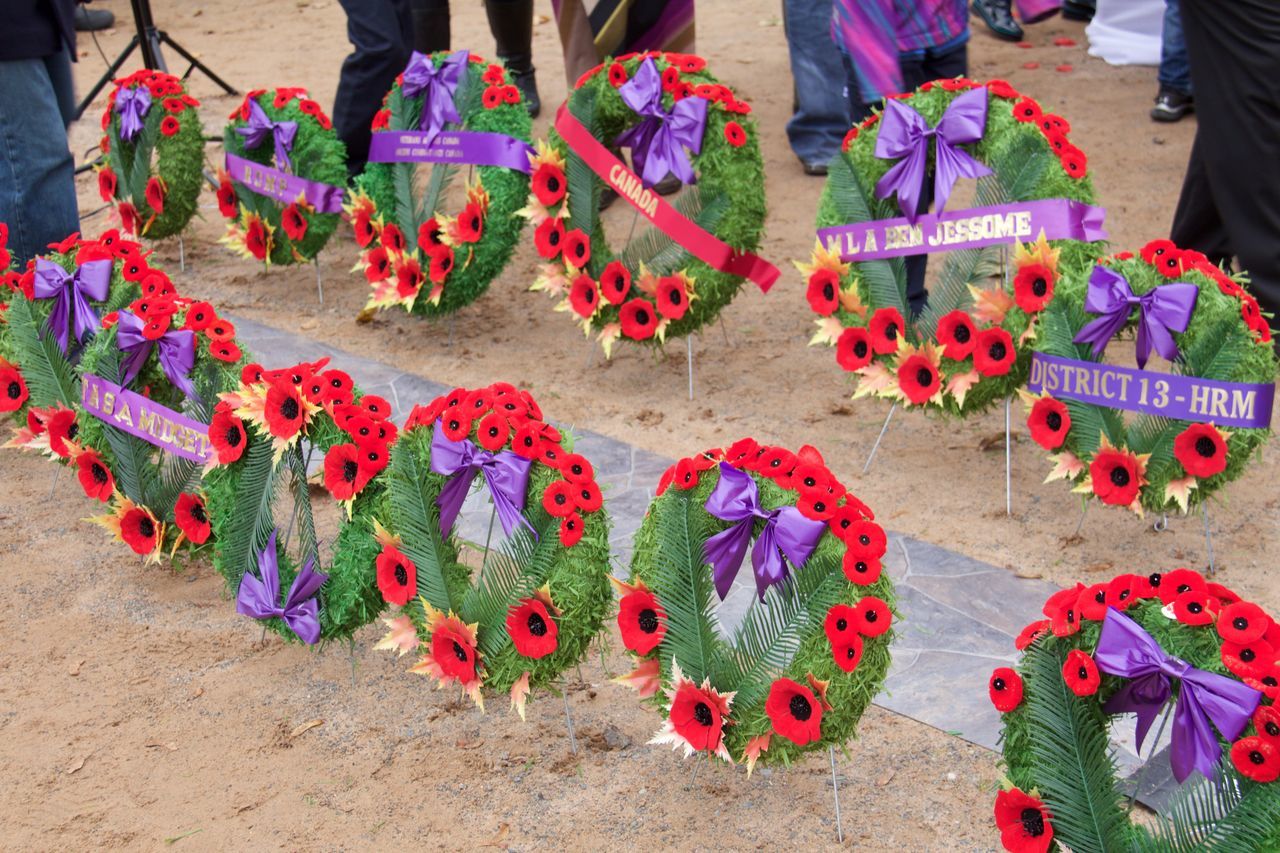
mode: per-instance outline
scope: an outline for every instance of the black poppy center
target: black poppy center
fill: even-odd
[[[291,397],[287,397],[280,406],[280,412],[286,419],[291,420],[297,418],[299,411],[298,401]]]
[[[91,470],[91,474],[95,482],[99,484],[104,484],[108,482],[108,477],[106,469],[100,463],[93,463]]]
[[[453,643],[453,651],[458,660],[463,663],[466,663],[468,659],[466,651],[461,644],[455,640]]]
[[[864,616],[865,621],[869,623],[875,623],[878,619],[878,612],[873,609],[867,611]]]
[[[1110,473],[1109,478],[1114,485],[1122,488],[1127,486],[1130,482],[1130,476],[1127,470],[1120,466],[1115,466]]]
[[[344,481],[348,483],[353,483],[357,477],[358,471],[358,464],[353,460],[348,460],[344,462],[342,472]]]
[[[1263,678],[1262,682],[1265,686],[1275,688],[1278,683],[1274,676],[1268,675]]]
[[[871,542],[870,537],[865,533],[860,535],[858,540],[861,545],[865,546],[869,546]]]
[[[1216,445],[1209,436],[1200,436],[1195,443],[1195,449],[1198,455],[1205,458],[1212,458],[1216,455],[1217,449]]]
[[[553,246],[559,245],[562,235],[558,230],[551,230],[548,234],[548,242]]]
[[[916,376],[916,380],[919,385],[926,388],[933,382],[933,375],[930,369],[923,367],[918,369]]]
[[[822,288],[822,295],[825,300],[832,301],[835,299],[835,292],[833,284],[827,281]]]
[[[650,634],[655,633],[659,626],[656,611],[651,608],[646,608],[639,613],[637,620],[638,627],[646,634]]]
[[[1191,590],[1191,585],[1183,583],[1177,586],[1176,591],[1179,594],[1187,592]]]
[[[846,658],[850,660],[854,659],[857,653],[855,649],[852,645],[847,647],[846,652]]]
[[[1260,750],[1254,750],[1250,752],[1249,757],[1250,762],[1255,765],[1261,765],[1265,764],[1265,757]]]
[[[700,724],[706,727],[713,725],[714,720],[712,712],[708,704],[704,702],[698,702],[694,709],[693,715],[695,720]]]
[[[548,627],[542,616],[536,612],[530,612],[527,622],[527,626],[529,633],[536,637],[541,637],[546,635],[548,631]]]
[[[895,340],[898,336],[898,328],[896,323],[890,323],[885,327],[884,334],[887,340]]]
[[[1081,666],[1078,671],[1078,678],[1082,680],[1087,680],[1089,676],[1087,669],[1085,667]]]
[[[836,623],[836,627],[838,631],[843,632],[847,630],[848,624],[847,620],[843,618],[839,618]]]
[[[860,574],[865,573],[869,570],[868,564],[864,561],[859,561],[855,562],[854,568],[855,572]]]
[[[478,231],[480,227],[480,220],[478,216],[472,215],[470,222],[470,228],[474,231]]]
[[[642,325],[646,325],[651,322],[651,318],[647,310],[641,309],[636,312],[635,316],[636,322]]]
[[[574,476],[581,476],[584,474],[585,470],[582,465],[578,463],[575,463],[569,467],[571,472]]]
[[[1204,610],[1203,605],[1199,602],[1191,602],[1187,608],[1189,612],[1196,615],[1200,614]]]
[[[797,720],[803,722],[808,720],[812,714],[812,707],[807,698],[799,694],[793,695],[789,703],[789,709],[792,716]]]
[[[1235,629],[1241,631],[1245,630],[1248,626],[1248,621],[1245,617],[1240,616],[1233,618],[1232,624]]]
[[[144,515],[138,522],[138,528],[139,532],[143,537],[148,538],[152,537],[155,533],[155,527],[150,518]]]
[[[1241,650],[1239,657],[1243,662],[1250,663],[1256,658],[1256,652],[1251,648],[1246,648]]]
[[[1105,590],[1099,590],[1095,595],[1095,601],[1099,603],[1105,603],[1106,595]]]
[[[1162,573],[1152,573],[1148,578],[1148,582],[1154,587],[1159,587],[1162,579]]]
[[[546,185],[547,189],[554,193],[558,192],[560,188],[560,182],[557,176],[552,175],[546,179]]]
[[[6,393],[10,400],[14,400],[19,399],[22,391],[20,383],[16,379],[9,382],[6,388]]]
[[[567,496],[562,493],[556,493],[553,498],[554,502],[559,506],[563,506],[567,500]]]
[[[1046,415],[1045,422],[1051,431],[1057,432],[1062,428],[1062,418],[1059,412],[1051,412]]]
[[[224,438],[225,443],[230,447],[237,447],[241,441],[241,433],[239,427],[233,425],[227,428]]]
[[[1274,737],[1280,735],[1280,725],[1269,720],[1264,726],[1265,730],[1269,736]]]
[[[1026,833],[1033,837],[1039,837],[1044,834],[1045,829],[1043,815],[1039,809],[1031,807],[1023,808],[1020,816],[1020,820]]]
[[[1038,277],[1033,280],[1031,287],[1033,294],[1039,297],[1043,297],[1047,292],[1048,286],[1046,279],[1043,277]]]
[[[78,424],[73,421],[67,430],[67,436],[69,439],[73,439],[77,436],[78,432]]]
[[[992,687],[998,692],[1005,690],[1006,686],[1006,681],[1002,678],[997,678],[992,682]]]
[[[867,343],[862,340],[858,340],[854,345],[853,349],[855,356],[860,359],[865,357],[867,353],[868,347]]]
[[[189,509],[189,514],[197,523],[202,524],[207,523],[207,517],[204,506],[199,503],[193,503]],[[95,477],[97,476],[95,470]]]
[[[971,331],[967,325],[958,325],[953,332],[954,339],[959,343],[963,344],[968,342],[971,337]]]
[[[394,576],[397,583],[402,586],[406,586],[408,582],[408,577],[406,567],[401,563],[397,563],[394,570]]]
[[[988,352],[989,357],[995,361],[999,361],[1005,358],[1007,351],[1005,344],[1001,341],[997,341],[990,346]]]
[[[668,301],[675,305],[681,304],[682,298],[680,291],[676,288],[672,288],[668,293]]]

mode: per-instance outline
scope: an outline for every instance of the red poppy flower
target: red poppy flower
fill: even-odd
[[[822,737],[820,730],[825,701],[818,698],[810,688],[788,678],[779,678],[773,682],[766,700],[765,709],[776,733],[801,746],[818,740]]]
[[[477,202],[469,202],[458,215],[456,222],[458,239],[465,243],[473,243],[479,241],[483,234],[484,217],[482,207]]]
[[[476,652],[471,639],[459,626],[455,627],[456,619],[443,619],[437,626],[430,637],[431,653],[444,678],[458,679],[464,686],[477,680],[477,668]]]
[[[840,285],[839,276],[834,270],[823,268],[815,271],[808,279],[806,297],[812,310],[820,316],[831,316],[839,306],[839,295]]]
[[[565,197],[566,189],[566,181],[564,173],[557,165],[550,163],[541,163],[531,178],[531,188],[539,202],[548,207],[557,204]]]
[[[1227,462],[1227,444],[1221,432],[1211,424],[1198,423],[1190,425],[1174,439],[1174,456],[1189,475],[1201,478],[1211,477],[1225,470]]]
[[[412,560],[392,545],[385,545],[376,559],[376,578],[378,587],[387,603],[403,607],[408,604],[416,594],[417,589],[416,578],[416,568]]]
[[[1028,417],[1027,423],[1032,439],[1044,449],[1053,450],[1062,446],[1071,427],[1071,416],[1065,404],[1051,397],[1042,397],[1035,402]]]
[[[565,230],[561,219],[557,217],[550,217],[537,226],[534,233],[535,247],[539,255],[545,259],[551,260],[559,256],[562,250],[565,239]]]
[[[156,550],[161,529],[159,522],[146,508],[136,505],[129,508],[120,519],[120,537],[138,555],[147,555]]]
[[[1224,640],[1235,643],[1247,644],[1263,638],[1272,623],[1272,619],[1255,603],[1244,601],[1239,601],[1228,605],[1221,610],[1217,622],[1217,631]]]
[[[740,124],[735,121],[729,121],[725,124],[724,131],[724,135],[727,142],[734,147],[739,147],[745,144],[747,140],[747,136],[745,131]]]
[[[872,637],[879,636],[888,631],[891,625],[892,615],[888,605],[881,599],[875,596],[866,596],[860,600],[854,609],[854,620],[856,628],[861,635]]]
[[[359,468],[359,475],[358,480],[362,482],[361,488],[370,480],[385,470],[389,463],[389,452],[387,444],[375,439],[357,443],[357,461]]]
[[[237,215],[238,207],[238,199],[234,185],[230,180],[224,177],[219,184],[216,195],[220,214],[225,218],[233,218]]]
[[[188,307],[185,317],[183,328],[197,332],[205,330],[217,318],[216,311],[210,302],[203,301],[193,303]]]
[[[669,723],[676,736],[682,740],[694,751],[720,752],[723,748],[722,743],[724,715],[727,711],[727,702],[708,688],[700,687],[688,679],[681,679],[673,694],[668,716]]]
[[[240,360],[242,354],[239,348],[234,342],[216,341],[210,341],[209,346],[209,352],[216,359],[226,363],[233,364]]]
[[[880,558],[861,556],[852,550],[846,550],[842,560],[842,568],[847,579],[852,583],[865,586],[875,583],[879,579],[882,569],[882,564]]]
[[[917,354],[909,357],[898,367],[897,374],[899,387],[909,401],[914,404],[921,405],[929,401],[941,388],[941,378],[937,368],[927,357]]]
[[[1081,178],[1087,173],[1087,158],[1083,151],[1073,145],[1069,145],[1060,153],[1060,163],[1068,176],[1077,179]]]
[[[625,648],[641,656],[648,654],[659,645],[665,635],[667,626],[665,613],[653,593],[641,586],[623,596],[620,602],[617,622]]]
[[[824,632],[829,642],[833,647],[859,637],[859,633],[856,626],[856,615],[853,607],[843,604],[836,604],[829,609],[824,619]]]
[[[1233,765],[1241,774],[1259,783],[1268,783],[1280,778],[1280,752],[1273,743],[1258,736],[1248,736],[1240,739],[1233,744],[1230,752]]]
[[[1238,593],[1223,585],[1212,582],[1206,582],[1206,588],[1209,593],[1218,599],[1223,606],[1235,603],[1242,600]],[[1273,641],[1280,638],[1280,632],[1276,632],[1274,624],[1267,629],[1268,641]]]
[[[574,546],[580,541],[583,534],[583,522],[581,516],[575,512],[561,519],[559,529],[559,539],[562,547],[569,548]]]
[[[1012,853],[1046,853],[1053,841],[1054,834],[1050,814],[1042,802],[1016,788],[997,793],[994,811],[995,821],[1001,833],[1001,841],[1004,848]]]
[[[973,355],[975,367],[982,376],[1001,376],[1007,374],[1016,360],[1017,354],[1010,334],[1001,327],[993,327],[981,331],[978,335]]]
[[[493,406],[493,395],[488,388],[473,390],[467,393],[460,404],[472,419],[478,418],[491,410]]]
[[[1021,122],[1038,123],[1042,114],[1041,109],[1037,102],[1029,98],[1023,98],[1014,105],[1012,111],[1014,118]]]
[[[1019,308],[1028,313],[1036,313],[1043,309],[1053,297],[1055,280],[1054,272],[1045,265],[1037,263],[1026,265],[1019,269],[1014,280],[1014,291],[1015,301]]]
[[[216,409],[210,424],[209,433],[210,444],[216,453],[218,464],[225,465],[237,461],[243,455],[246,444],[246,434],[243,422],[230,411],[224,408]]]
[[[491,412],[481,419],[478,428],[478,441],[483,448],[492,452],[496,452],[505,448],[510,432],[510,426],[508,420],[498,412]]]
[[[493,109],[503,104],[503,98],[501,86],[491,85],[483,89],[482,98],[482,104],[485,109]]]
[[[59,408],[46,420],[46,430],[48,434],[50,448],[59,458],[69,458],[71,451],[68,442],[74,442],[78,434],[79,429],[74,410]]]
[[[296,435],[302,427],[305,415],[305,410],[298,388],[289,381],[283,379],[272,384],[267,392],[265,404],[265,419],[269,433],[278,438],[289,439]]]
[[[1138,460],[1133,454],[1112,448],[1104,448],[1099,451],[1090,465],[1090,474],[1094,493],[1104,504],[1127,507],[1132,504],[1137,497],[1144,480],[1138,466]]]
[[[352,221],[356,242],[362,248],[366,248],[373,240],[377,236],[378,232],[373,223],[371,210],[366,207],[360,207],[356,212]]]
[[[98,172],[98,185],[100,196],[104,202],[110,202],[114,199],[118,183],[117,178],[114,172],[110,167],[104,166]]]
[[[550,484],[544,492],[541,503],[544,509],[554,517],[562,518],[573,512],[578,508],[576,500],[576,491],[573,485],[565,480],[559,480]]]
[[[1160,258],[1167,254],[1171,254],[1177,256],[1180,252],[1177,246],[1172,241],[1165,239],[1151,240],[1139,250],[1139,255],[1148,265],[1157,266]]]
[[[385,224],[380,234],[380,242],[389,252],[400,253],[404,252],[406,245],[406,239],[399,227],[394,224]]]
[[[563,247],[564,259],[568,264],[577,269],[584,269],[589,261],[591,252],[589,242],[585,234],[579,229],[573,229],[564,235]]]
[[[696,487],[699,481],[699,469],[693,459],[685,458],[678,461],[674,467],[674,476],[673,483],[678,489],[687,490]]]
[[[121,202],[117,207],[117,212],[121,219],[121,227],[126,233],[135,235],[139,232],[140,223],[137,211],[131,203],[127,202]]]
[[[660,314],[670,320],[677,321],[684,317],[689,307],[689,301],[686,289],[684,278],[678,275],[660,277],[657,287],[657,307]]]
[[[566,479],[574,483],[583,483],[593,481],[594,477],[594,471],[592,465],[583,455],[572,453],[563,457],[559,470]]]
[[[235,335],[234,325],[229,321],[223,318],[217,318],[210,323],[204,331],[207,336],[212,340],[223,342],[234,340]]]
[[[871,360],[874,354],[872,339],[870,334],[866,328],[854,326],[844,329],[837,340],[836,349],[836,361],[846,371],[856,371],[866,366]]]
[[[505,80],[505,70],[503,66],[495,64],[490,64],[486,69],[481,76],[482,81],[487,84],[494,85],[502,84]]]
[[[402,261],[396,264],[395,268],[396,282],[396,293],[400,298],[407,299],[416,295],[421,288],[425,278],[422,272],[421,267],[417,259],[413,257],[404,257]],[[366,277],[369,273],[370,267],[366,267]]]
[[[1225,641],[1221,644],[1220,657],[1224,665],[1233,673],[1242,679],[1251,678],[1255,679],[1264,674],[1276,659],[1276,649],[1269,643],[1260,637],[1257,639],[1244,643]],[[1219,613],[1219,622],[1223,616]]]
[[[628,80],[628,76],[625,68],[620,62],[616,62],[611,63],[608,69],[608,80],[611,86],[618,88]]]
[[[584,273],[575,278],[570,286],[569,297],[569,304],[574,313],[583,318],[591,318],[595,313],[599,305],[599,292],[595,283],[588,274]]]
[[[1193,591],[1183,592],[1174,600],[1173,605],[1174,614],[1178,621],[1184,624],[1196,626],[1212,624],[1215,620],[1220,606],[1215,598],[1211,596],[1205,591]]]
[[[260,218],[254,217],[250,220],[245,232],[244,241],[246,248],[255,259],[264,260],[268,252],[270,236],[264,223]]]
[[[524,598],[508,612],[506,623],[508,633],[518,654],[526,658],[540,659],[556,651],[558,644],[558,626],[544,602],[536,597]]]
[[[1016,671],[1008,667],[1002,667],[995,669],[989,681],[989,697],[996,709],[1002,713],[1006,713],[1015,709],[1020,705],[1023,697],[1023,683]]]
[[[510,105],[520,104],[521,96],[520,90],[516,86],[508,84],[500,87],[499,92],[504,103]]]
[[[1117,576],[1107,583],[1107,587],[1105,595],[1107,606],[1123,611],[1141,599],[1138,593],[1143,585],[1144,579],[1137,575],[1125,573]]]
[[[939,321],[937,331],[938,342],[943,345],[943,355],[953,360],[960,361],[970,356],[976,343],[977,331],[969,314],[961,310],[954,310],[943,316]]]
[[[302,211],[295,202],[285,207],[282,213],[282,227],[290,240],[299,241],[305,237],[308,227],[308,222]]]
[[[1050,620],[1045,619],[1032,622],[1023,628],[1015,640],[1015,647],[1020,651],[1024,650],[1041,637],[1051,635]]]
[[[622,305],[620,311],[620,319],[623,333],[626,337],[636,340],[646,340],[652,338],[656,332],[657,322],[653,305],[644,299],[640,298],[633,298]]]
[[[163,214],[164,209],[165,189],[163,182],[159,177],[154,176],[149,178],[145,186],[144,195],[146,202],[156,214]]]
[[[15,366],[0,359],[0,412],[12,412],[17,410],[29,399],[29,392],[21,371]]]
[[[178,133],[181,126],[179,120],[172,115],[166,115],[162,120],[160,126],[160,130],[163,135],[167,137],[171,137]]]
[[[1259,707],[1252,717],[1258,737],[1274,745],[1280,745],[1280,707],[1272,705]]]
[[[850,673],[854,671],[860,662],[863,651],[863,641],[861,637],[855,634],[837,643],[832,643],[832,653],[835,664],[845,673]]]
[[[605,298],[613,305],[622,305],[630,291],[631,283],[631,275],[628,269],[619,261],[614,260],[607,264],[599,280],[600,289]]]
[[[849,550],[859,558],[866,559],[878,559],[884,556],[887,549],[887,537],[882,527],[875,522],[863,519],[859,519],[854,521],[844,529],[843,539]]]
[[[985,86],[992,95],[1009,99],[1014,99],[1019,97],[1019,93],[1006,81],[999,79],[988,80]]]
[[[1097,692],[1101,682],[1097,666],[1091,657],[1083,651],[1078,649],[1073,649],[1068,654],[1062,670],[1065,682],[1070,690],[1078,697],[1090,696]]]
[[[428,274],[431,281],[436,284],[442,284],[453,269],[455,257],[453,249],[448,246],[442,245],[432,250],[429,254],[430,260]]]
[[[903,317],[896,308],[883,308],[878,310],[872,315],[868,328],[873,349],[878,354],[888,354],[898,351],[904,327]]]
[[[324,485],[336,501],[352,500],[363,488],[371,477],[361,472],[361,455],[359,446],[350,443],[331,446],[324,459]]]
[[[1178,596],[1184,593],[1194,591],[1207,593],[1207,584],[1202,575],[1195,571],[1183,568],[1179,568],[1161,575],[1157,573],[1153,574],[1148,578],[1148,582],[1153,586],[1164,604],[1169,604],[1175,601]]]
[[[177,500],[174,511],[175,523],[188,540],[197,545],[207,542],[211,533],[211,525],[207,515],[204,500],[198,495],[187,493],[182,493]]]
[[[577,508],[588,513],[598,511],[602,506],[603,501],[601,491],[597,483],[593,479],[582,482],[570,482]]]
[[[104,502],[108,502],[114,490],[114,479],[110,470],[96,451],[92,450],[87,450],[79,453],[75,460],[78,470],[78,478],[86,497]]]

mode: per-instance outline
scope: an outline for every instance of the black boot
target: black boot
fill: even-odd
[[[448,0],[412,0],[411,7],[413,30],[413,50],[427,54],[450,49],[450,14]]]
[[[515,85],[520,89],[532,118],[539,116],[541,105],[536,86],[535,70],[532,63],[533,0],[486,0],[485,4],[491,31],[495,39],[497,56],[503,61],[513,76]]]
[[[980,17],[996,37],[1001,39],[1015,42],[1023,39],[1024,33],[1022,29],[1012,16],[1011,7],[1011,0],[972,0],[972,11]]]

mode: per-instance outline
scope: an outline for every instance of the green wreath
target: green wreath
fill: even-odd
[[[746,760],[749,772],[757,762],[789,764],[804,752],[846,743],[855,734],[857,722],[882,685],[890,662],[894,590],[881,565],[887,539],[868,508],[839,484],[812,447],[802,448],[799,454],[744,439],[729,447],[681,460],[664,475],[636,538],[629,583],[623,585],[618,620],[624,646],[637,657],[637,669],[622,680],[663,708],[664,726],[653,741],[684,748],[686,756],[703,750],[729,761]],[[734,537],[743,560],[736,573],[743,576],[755,569],[758,594],[729,640],[717,632],[713,593],[725,598],[735,575]],[[748,558],[745,549],[753,536],[757,543]]]
[[[392,630],[378,647],[423,653],[412,671],[435,677],[442,687],[455,682],[483,708],[483,688],[508,695],[523,719],[526,698],[533,689],[551,687],[568,668],[580,663],[599,631],[610,603],[608,521],[590,461],[572,451],[571,439],[543,421],[533,397],[502,382],[481,390],[458,389],[411,413],[386,475],[388,498],[381,509],[387,528],[379,527],[378,581],[388,601],[403,608],[397,617],[385,620]],[[461,563],[462,546],[451,524],[470,481],[489,491],[508,535],[495,549],[487,546],[479,569]],[[487,474],[476,476],[482,459],[501,470],[496,494]]]
[[[668,234],[648,225],[617,254],[609,245],[598,211],[606,184],[553,128],[549,145],[539,145],[525,215],[532,221],[537,253],[548,262],[532,288],[557,299],[557,310],[569,311],[589,335],[595,332],[607,356],[618,339],[661,345],[667,337],[687,336],[713,321],[740,290],[745,276],[720,270],[691,255]],[[754,122],[746,118],[752,109],[706,71],[701,57],[671,53],[631,54],[598,66],[579,79],[564,108],[594,138],[606,145],[640,126],[643,118],[626,105],[619,90],[626,85],[651,83],[653,75],[660,75],[662,109],[669,113],[685,98],[705,101],[705,125],[696,145],[684,146],[690,170],[697,180],[673,204],[679,213],[741,255],[759,248],[765,213],[763,164]],[[640,203],[656,204],[656,196],[637,185],[634,189]]]
[[[270,372],[255,364],[246,365],[239,389],[223,394],[214,411],[209,434],[215,456],[205,477],[204,490],[215,543],[213,564],[239,598],[241,612],[263,620],[266,626],[288,640],[320,641],[349,640],[355,630],[375,620],[384,607],[373,570],[378,548],[369,535],[370,521],[383,496],[382,476],[398,431],[388,419],[391,404],[378,396],[361,394],[345,372],[327,367],[328,358]],[[294,629],[288,608],[276,613],[250,613],[242,606],[246,573],[269,583],[263,574],[270,572],[281,591],[291,590],[303,568],[324,572],[324,583],[294,605],[318,607],[318,630],[313,638]],[[313,457],[323,459],[323,484],[344,512],[339,531],[324,556],[317,534],[307,476]]]
[[[96,167],[101,198],[116,208],[126,232],[157,240],[181,233],[195,213],[202,181],[204,137],[198,110],[199,102],[187,92],[182,79],[165,72],[143,69],[116,81],[101,120],[104,135],[100,144],[106,160]]]
[[[1161,512],[1179,509],[1185,513],[1246,472],[1256,451],[1270,436],[1270,428],[1227,428],[1209,421],[1213,412],[1205,411],[1203,423],[1143,413],[1127,420],[1123,411],[1068,397],[1071,389],[1063,389],[1056,398],[1052,393],[1023,393],[1032,439],[1054,454],[1050,479],[1066,479],[1085,500],[1097,498],[1105,504]],[[1198,252],[1179,249],[1165,239],[1147,244],[1136,259],[1128,252],[1103,259],[1100,265],[1059,279],[1056,299],[1044,312],[1034,351],[1041,355],[1101,364],[1103,349],[1074,341],[1097,317],[1085,309],[1094,276],[1120,277],[1137,297],[1178,281],[1194,286],[1193,309],[1183,331],[1171,331],[1178,357],[1171,365],[1174,375],[1271,386],[1278,370],[1267,321],[1254,298],[1235,281]],[[1174,395],[1167,374],[1144,369],[1132,384],[1133,396],[1154,403]],[[1144,311],[1135,309],[1117,326],[1116,337],[1140,326]]]
[[[318,185],[332,196],[347,183],[345,147],[333,130],[332,123],[317,102],[309,98],[304,88],[283,88],[249,91],[241,105],[230,115],[231,122],[225,128],[223,142],[226,154],[286,173]],[[337,228],[341,215],[340,211],[322,212],[311,199],[297,198],[286,203],[256,191],[226,169],[221,171],[217,196],[220,212],[230,223],[222,242],[239,254],[270,264],[284,265],[313,260]],[[256,106],[271,126],[254,147],[247,147],[247,133],[260,119]],[[282,152],[287,159],[287,166],[278,155]]]
[[[244,359],[231,322],[218,318],[211,304],[182,298],[169,286],[154,289],[117,313],[108,327],[88,344],[78,367],[81,378],[89,374],[142,394],[152,401],[204,425],[209,423],[220,394],[239,386]],[[140,555],[157,557],[166,551],[173,554],[184,541],[198,549],[210,540],[211,528],[199,488],[201,463],[167,451],[87,412],[80,418],[79,441],[83,448],[74,461],[82,471],[88,466],[89,474],[80,478],[87,497],[111,503],[113,511],[99,520]],[[127,413],[129,425],[149,431],[155,437],[197,453],[207,449],[207,442],[151,411],[147,428],[141,410]],[[143,360],[135,366],[120,346],[120,323],[143,329],[144,339],[155,341],[141,349]],[[189,347],[193,360],[189,372],[172,377],[161,362],[161,351],[166,347]],[[139,511],[146,514],[156,535],[149,536],[129,524]],[[193,393],[189,394],[175,382],[188,382]]]
[[[796,264],[806,277],[808,304],[819,317],[811,344],[835,346],[837,364],[859,377],[855,397],[873,394],[911,406],[931,407],[959,417],[986,410],[1026,383],[1038,317],[1053,298],[1055,281],[1087,266],[1101,251],[1101,244],[1044,239],[1019,251],[1009,281],[990,283],[989,278],[1000,271],[1000,246],[950,251],[943,262],[937,284],[930,288],[927,307],[913,319],[907,303],[905,266],[901,257],[847,262],[819,241],[809,264]],[[977,180],[975,207],[1049,199],[1065,199],[1092,205],[1095,199],[1084,153],[1069,142],[1069,124],[999,79],[984,83],[959,78],[930,82],[900,100],[934,128],[954,101],[975,89],[987,89],[985,131],[978,141],[962,149],[994,173]],[[876,186],[896,162],[876,156],[882,113],[876,113],[846,134],[842,154],[833,160],[818,206],[818,229],[899,217],[898,198],[877,199]],[[931,146],[929,165],[936,157]]]
[[[987,689],[1003,719],[1002,748],[1007,777],[995,801],[995,820],[1006,851],[1040,853],[1053,849],[1157,851],[1186,850],[1275,850],[1280,841],[1280,712],[1273,704],[1280,691],[1275,655],[1280,629],[1261,608],[1191,570],[1179,569],[1147,576],[1128,574],[1087,587],[1082,584],[1054,593],[1044,605],[1044,618],[1025,627],[1015,643],[1023,655],[1016,666],[995,669]],[[1180,785],[1163,813],[1134,822],[1132,801],[1119,790],[1109,728],[1116,714],[1134,710],[1156,734],[1155,719],[1162,708],[1173,728],[1171,766]],[[1231,711],[1203,718],[1209,733],[1203,759],[1179,746],[1195,704],[1205,683]],[[1154,675],[1143,676],[1120,656],[1134,662],[1168,660]],[[1192,678],[1187,666],[1203,672]]]
[[[475,302],[507,264],[516,245],[523,222],[515,215],[529,189],[527,172],[488,164],[467,168],[466,204],[451,217],[444,211],[444,198],[463,165],[435,164],[427,170],[417,163],[370,162],[360,177],[348,208],[362,253],[360,264],[372,290],[365,311],[399,306],[413,314],[437,318]],[[439,52],[428,57],[438,67],[451,61],[463,65],[462,76],[451,102],[460,120],[448,123],[448,129],[498,134],[527,144],[531,133],[531,120],[520,93],[504,66],[484,63],[479,57]],[[373,133],[418,129],[428,91],[406,97],[399,77],[373,121]]]

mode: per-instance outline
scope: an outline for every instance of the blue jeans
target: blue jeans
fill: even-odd
[[[1166,0],[1166,7],[1163,21],[1161,59],[1158,72],[1158,81],[1163,89],[1168,89],[1185,94],[1191,94],[1192,90],[1189,59],[1184,38],[1178,0]]]
[[[22,267],[32,257],[80,229],[74,178],[74,162],[67,143],[66,125],[75,109],[69,61],[66,51],[41,59],[0,61],[0,220],[9,224],[9,249],[17,266]]]
[[[806,164],[826,164],[839,152],[842,141],[851,124],[846,101],[843,94],[844,74],[840,53],[831,36],[832,0],[783,0],[784,23],[789,50],[792,75],[795,111],[786,128],[790,144],[797,157]]]

